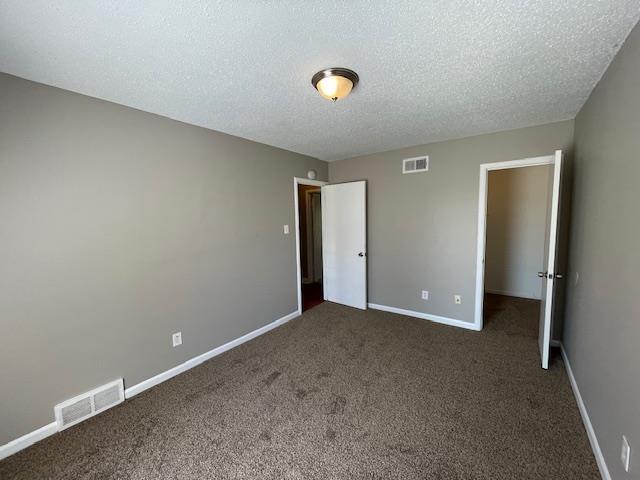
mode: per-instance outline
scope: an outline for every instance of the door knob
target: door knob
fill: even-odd
[[[563,277],[563,275],[559,273],[556,273],[555,276],[556,279],[562,279]]]
[[[542,278],[546,278],[547,276],[547,272],[538,272],[538,277]]]
[[[363,252],[359,252],[358,255],[360,257],[364,257],[365,255],[365,253]]]

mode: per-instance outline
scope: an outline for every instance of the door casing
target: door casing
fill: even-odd
[[[474,329],[482,331],[483,325],[484,287],[486,243],[486,223],[488,188],[488,175],[489,171],[496,170],[526,167],[544,165],[554,165],[556,154],[562,152],[558,151],[553,155],[528,158],[518,160],[481,164],[480,167],[478,213],[477,252],[476,269],[476,290],[474,324]]]
[[[302,314],[302,272],[300,254],[300,224],[298,185],[308,185],[321,187],[329,182],[308,179],[299,177],[294,177],[294,193],[295,229],[296,249],[295,253],[296,257],[297,279],[297,313]]]

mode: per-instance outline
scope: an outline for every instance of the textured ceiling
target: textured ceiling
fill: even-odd
[[[356,1],[159,0],[125,1],[81,0],[58,2],[48,0],[0,0],[0,71],[328,160],[448,139],[574,118],[640,15],[640,0],[510,0]],[[314,72],[332,66],[350,67],[360,73],[361,83],[350,97],[335,104],[322,99],[309,84]]]

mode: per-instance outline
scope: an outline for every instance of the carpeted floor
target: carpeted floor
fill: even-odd
[[[550,371],[540,369],[537,350],[537,302],[493,296],[487,300],[487,323],[481,334],[375,310],[361,311],[325,302],[286,325],[222,355],[100,415],[0,462],[1,479],[325,479],[492,479],[598,479],[598,472],[561,359],[555,356]]]

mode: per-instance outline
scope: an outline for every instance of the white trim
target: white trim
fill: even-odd
[[[295,229],[296,250],[295,253],[296,257],[295,260],[297,272],[296,280],[297,300],[298,308],[297,313],[299,316],[302,312],[302,278],[300,258],[300,240],[299,225],[300,221],[299,216],[298,185],[307,185],[318,186],[320,187],[328,183],[324,181],[305,179],[307,178],[294,177],[293,181],[294,183],[294,207]]]
[[[484,279],[484,265],[486,245],[486,218],[488,183],[488,172],[492,170],[496,170],[553,164],[555,161],[555,155],[536,157],[502,162],[488,163],[480,165],[478,208],[477,254],[476,267],[476,283],[474,324],[476,330],[482,330],[483,326]]]
[[[193,358],[179,365],[130,387],[124,391],[126,400],[142,392],[167,380],[235,347],[267,332],[299,316],[299,312],[295,311],[271,323],[246,334],[221,346]],[[49,436],[59,431],[58,422],[53,422],[0,446],[0,460],[16,453]]]
[[[535,166],[553,164],[555,159],[555,153],[554,155],[550,155],[507,161],[490,163],[480,164],[481,168],[485,168],[487,170],[497,170],[528,167]]]
[[[501,290],[497,290],[485,288],[485,293],[494,294],[505,296],[515,297],[520,298],[535,300],[540,300],[540,296],[536,297],[529,293],[519,292],[512,292]]]
[[[383,305],[372,303],[368,303],[369,308],[403,315],[428,320],[433,322],[447,325],[472,330],[477,330],[476,325],[472,323],[431,314],[409,310]]]
[[[300,315],[297,310],[271,323],[246,334],[225,344],[189,360],[179,365],[154,376],[137,384],[125,389],[125,398],[128,399],[175,376],[188,370],[212,358],[246,342],[271,330]]]
[[[592,449],[601,475],[604,480],[612,480],[607,466],[594,429],[591,422],[585,405],[581,395],[563,344],[561,342],[560,347],[563,360],[570,382],[588,437]]]
[[[56,422],[51,423],[0,446],[0,460],[1,460],[22,450],[43,439],[55,434],[58,430],[58,426]]]

